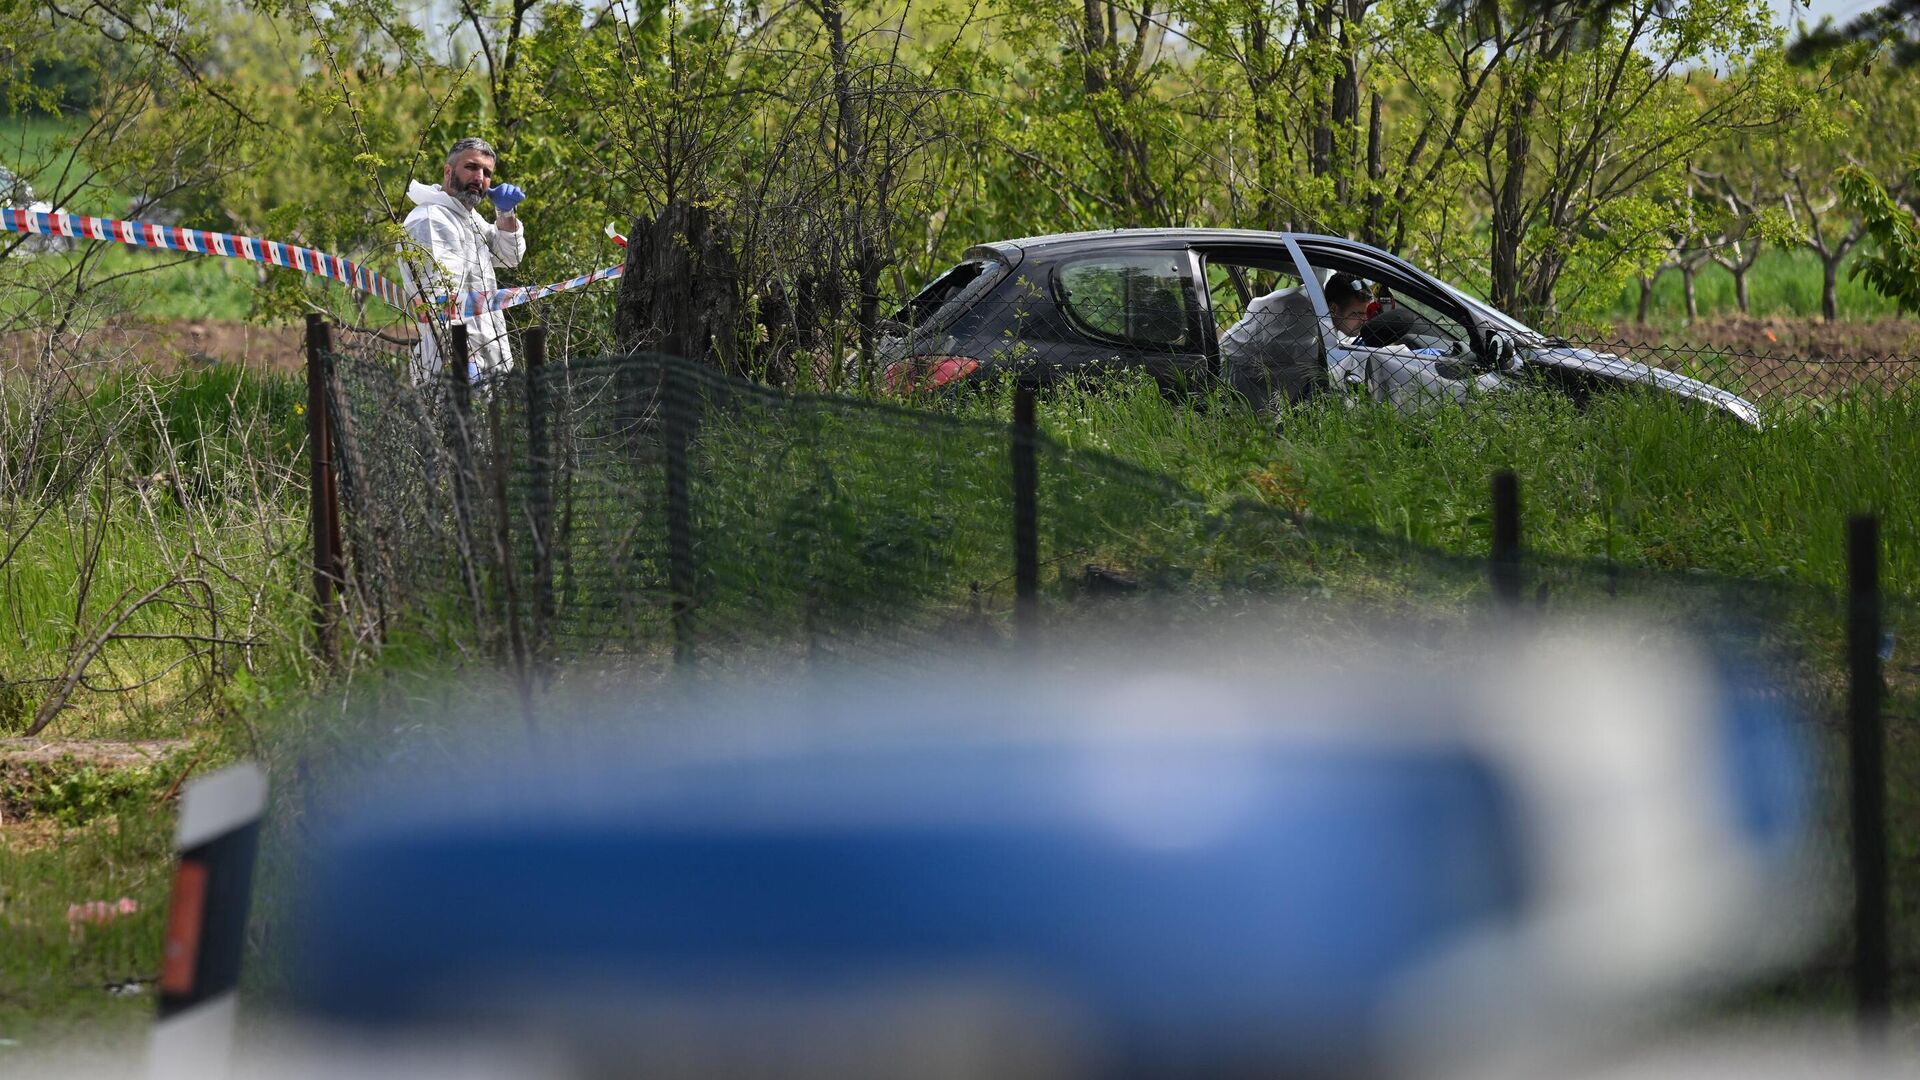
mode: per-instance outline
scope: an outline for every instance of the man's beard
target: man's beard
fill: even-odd
[[[477,209],[481,202],[485,201],[486,196],[475,187],[462,187],[452,193],[455,198],[469,209]]]

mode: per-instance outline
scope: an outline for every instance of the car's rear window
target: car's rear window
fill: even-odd
[[[1062,266],[1056,279],[1060,302],[1079,329],[1100,338],[1162,348],[1190,346],[1189,290],[1186,275],[1176,255],[1144,252],[1084,259]]]
[[[916,328],[929,324],[945,305],[959,296],[962,291],[997,264],[990,260],[974,259],[959,263],[942,274],[911,298],[894,317],[894,321]]]

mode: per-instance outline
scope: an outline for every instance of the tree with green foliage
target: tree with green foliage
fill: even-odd
[[[1879,180],[1857,165],[1847,165],[1840,169],[1835,177],[1841,196],[1861,219],[1867,246],[1855,265],[1854,273],[1883,295],[1895,301],[1902,312],[1920,313],[1920,210],[1911,194],[1905,203],[1893,195]],[[1910,193],[1920,193],[1920,154],[1911,158],[1903,189]]]

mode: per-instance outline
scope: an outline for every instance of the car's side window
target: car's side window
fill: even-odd
[[[1406,320],[1410,333],[1424,331],[1428,334],[1448,339],[1464,348],[1470,339],[1467,328],[1453,315],[1421,300],[1402,289],[1394,289],[1391,282],[1385,284],[1382,302],[1383,312],[1398,308],[1406,309],[1412,318]]]
[[[909,300],[894,316],[894,320],[909,327],[917,327],[925,324],[948,302],[957,296],[991,265],[983,260],[969,260],[962,262],[946,271]]]
[[[1318,257],[1310,257],[1323,284],[1336,269],[1358,276],[1365,282],[1370,301],[1364,321],[1356,327],[1350,324],[1340,329],[1360,344],[1375,346],[1404,345],[1413,348],[1441,347],[1458,351],[1468,348],[1472,338],[1468,327],[1462,322],[1453,306],[1434,303],[1427,285],[1336,263],[1330,268]]]
[[[1189,291],[1183,254],[1141,253],[1082,260],[1065,265],[1057,272],[1056,281],[1060,302],[1077,328],[1095,337],[1160,348],[1192,347]]]

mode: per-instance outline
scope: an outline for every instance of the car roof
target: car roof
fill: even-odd
[[[1102,230],[1048,234],[999,241],[981,246],[1027,252],[1042,248],[1083,249],[1129,246],[1145,243],[1251,243],[1274,244],[1290,238],[1364,247],[1344,238],[1316,234],[1221,228],[1122,228]],[[1061,251],[1049,250],[1048,255],[1058,255]]]

